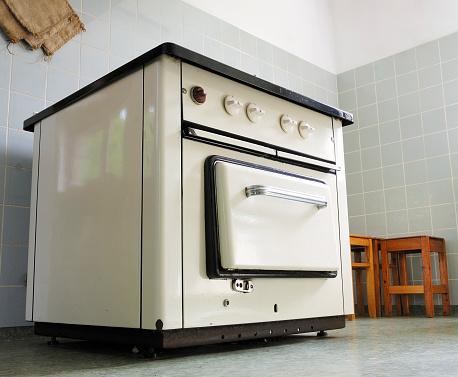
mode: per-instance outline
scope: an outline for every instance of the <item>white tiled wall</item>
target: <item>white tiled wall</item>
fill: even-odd
[[[426,234],[439,236],[446,239],[452,305],[458,305],[458,247],[457,224],[458,184],[458,33],[456,33],[338,75],[339,99],[340,107],[353,113],[356,120],[355,124],[344,129],[344,136],[350,228],[350,233],[385,237]],[[410,258],[409,280],[419,285],[422,280],[419,255]],[[423,304],[423,295],[416,295],[414,304]],[[438,277],[438,267],[435,259],[433,277]]]
[[[173,42],[252,74],[333,106],[337,106],[337,89],[336,76],[283,50],[280,46],[274,46],[179,0],[69,0],[85,24],[87,31],[77,36],[56,52],[51,61],[44,61],[41,51],[28,51],[23,45],[9,45],[4,34],[0,32],[0,264],[0,327],[28,325],[24,320],[25,297],[24,276],[26,272],[26,254],[28,239],[31,167],[33,134],[22,131],[23,121],[35,112],[43,109],[112,70],[163,42]]]

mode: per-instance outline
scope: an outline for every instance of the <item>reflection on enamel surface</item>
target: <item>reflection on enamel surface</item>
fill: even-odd
[[[61,134],[60,137],[58,152],[58,192],[63,192],[73,185],[77,187],[87,185],[101,177],[102,174],[108,174],[122,179],[124,168],[124,157],[127,151],[124,146],[125,140],[126,124],[128,120],[128,110],[124,108],[112,115],[107,128],[96,124],[93,128],[89,128],[80,135],[68,134]]]

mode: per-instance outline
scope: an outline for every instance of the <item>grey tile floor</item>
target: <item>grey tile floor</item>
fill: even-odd
[[[348,322],[345,329],[329,331],[327,337],[317,337],[313,334],[292,336],[280,339],[187,348],[166,352],[154,359],[145,359],[142,355],[131,353],[129,348],[62,339],[59,346],[46,346],[46,338],[30,337],[20,340],[0,340],[0,376],[230,376],[419,376],[458,376],[458,316],[429,318],[422,317],[360,318],[353,322]]]

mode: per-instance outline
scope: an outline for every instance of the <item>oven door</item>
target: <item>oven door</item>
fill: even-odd
[[[183,314],[183,327],[199,327],[343,315],[342,283],[336,183],[336,176],[331,170],[296,165],[275,160],[276,151],[262,146],[253,146],[249,149],[239,142],[236,148],[224,144],[224,140],[213,142],[200,137],[202,133],[195,129],[196,135],[183,138],[182,169]],[[243,282],[242,290],[237,284]]]
[[[294,277],[335,278],[340,265],[339,250],[335,227],[336,221],[333,216],[331,194],[332,187],[324,180],[313,177],[314,171],[308,170],[301,174],[249,162],[216,155],[206,158],[204,166],[205,176],[205,222],[206,244],[206,265],[207,275],[211,278],[244,278],[263,277],[267,278]]]

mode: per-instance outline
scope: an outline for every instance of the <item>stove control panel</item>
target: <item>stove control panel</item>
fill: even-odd
[[[333,119],[328,116],[234,81],[182,62],[182,89],[183,119],[212,128],[234,134],[241,137],[270,144],[273,148],[280,147],[330,161],[335,161],[335,153],[333,133]]]

